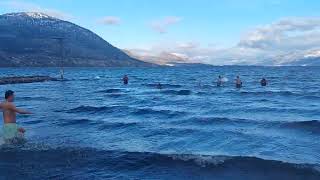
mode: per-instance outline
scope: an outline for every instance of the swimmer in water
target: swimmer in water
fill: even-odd
[[[162,89],[162,84],[160,83],[157,84],[157,89],[161,89],[160,90]]]
[[[127,75],[126,74],[123,78],[123,83],[124,85],[128,85],[129,81],[129,79]]]
[[[23,138],[25,131],[26,130],[22,128],[17,126],[16,121],[16,114],[32,114],[32,113],[27,111],[16,108],[15,104],[13,103],[14,101],[14,92],[10,90],[5,92],[5,101],[1,103],[0,104],[0,109],[2,109],[3,113],[3,118],[4,122],[3,129],[3,137],[6,142],[10,142],[18,138]]]
[[[236,88],[241,88],[242,86],[242,82],[239,76],[237,76],[236,81]]]
[[[217,82],[217,86],[220,87],[223,85],[223,78],[220,76],[219,75]]]
[[[267,86],[267,80],[264,78],[260,81],[261,85],[262,86]]]

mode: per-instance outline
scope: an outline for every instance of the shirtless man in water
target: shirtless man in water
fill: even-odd
[[[236,81],[236,88],[241,88],[242,86],[242,82],[239,76],[237,76]]]
[[[10,90],[5,92],[5,102],[1,103],[0,104],[0,109],[2,109],[3,113],[3,118],[4,122],[3,129],[3,133],[4,139],[12,139],[17,137],[18,133],[22,134],[22,136],[25,132],[26,131],[22,128],[18,128],[18,127],[16,124],[16,113],[21,114],[31,114],[33,113],[24,110],[18,109],[16,107],[13,102],[14,102],[14,92]]]

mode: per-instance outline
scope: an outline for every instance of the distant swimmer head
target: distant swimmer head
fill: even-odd
[[[10,102],[13,102],[14,100],[14,91],[10,90],[9,90],[5,92],[5,99]]]
[[[123,82],[126,86],[128,84],[129,80],[128,75],[124,75],[123,80]]]
[[[261,82],[260,80],[261,86],[267,86],[267,80],[264,78],[262,78]]]

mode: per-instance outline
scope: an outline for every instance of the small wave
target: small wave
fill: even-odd
[[[47,101],[51,99],[48,97],[17,97],[17,100],[26,101]]]
[[[206,85],[200,85],[201,88],[206,89],[212,89],[217,87],[218,86]],[[199,86],[198,85],[198,87],[199,87]]]
[[[84,77],[86,78],[73,79],[71,80],[84,81],[88,81],[99,80],[103,78],[100,76],[96,76],[94,77],[88,77],[90,78]]]
[[[164,90],[166,91],[161,91],[161,93],[171,95],[191,95],[192,93],[192,91],[190,90]]]
[[[182,85],[172,84],[164,84],[160,83],[162,89],[163,88],[182,88]],[[156,83],[152,84],[143,84],[146,86],[154,88],[159,88],[159,83]]]
[[[81,78],[79,79],[74,79],[72,80],[85,81],[91,81],[93,79],[87,78]]]
[[[193,118],[185,120],[175,121],[171,123],[176,124],[181,124],[198,125],[204,125],[221,124],[231,125],[238,124],[253,124],[257,123],[257,122],[253,120],[243,119],[235,119],[220,117],[193,117]]]
[[[85,125],[86,129],[88,126],[89,125],[94,125],[92,126],[100,130],[112,129],[113,130],[116,128],[120,128],[120,129],[124,128],[131,127],[138,125],[138,123],[134,122],[127,122],[129,123],[121,122],[114,122],[96,121],[88,119],[60,119],[62,120],[55,121],[54,124],[65,127],[66,126],[70,126]]]
[[[114,93],[112,93],[110,94],[108,94],[107,97],[113,98],[117,99],[115,98],[120,98],[124,96],[126,94],[118,93],[120,94],[116,93],[113,94]]]
[[[0,149],[0,155],[2,167],[0,171],[3,177],[11,177],[11,179],[26,177],[26,173],[30,177],[44,178],[51,177],[58,177],[64,179],[71,176],[76,179],[82,179],[86,177],[94,177],[95,174],[104,175],[104,177],[117,177],[125,175],[130,179],[195,179],[200,177],[204,179],[229,179],[233,180],[237,179],[258,179],[262,180],[271,179],[288,179],[292,180],[305,179],[316,180],[320,178],[319,166],[311,164],[298,164],[273,160],[262,159],[257,157],[241,156],[221,156],[194,154],[167,154],[147,152],[143,152],[111,151],[77,147],[69,148],[60,148],[44,150],[29,149]],[[16,158],[23,162],[27,162],[22,167],[20,163],[16,163]],[[73,172],[81,172],[79,175]],[[147,172],[148,176],[144,177]]]
[[[180,116],[186,114],[183,112],[167,110],[157,110],[149,108],[144,108],[142,109],[138,109],[132,112],[135,115],[147,115],[160,116],[164,116],[173,117]]]
[[[249,113],[262,112],[269,113],[274,113],[279,112],[277,113],[282,113],[287,112],[285,113],[300,114],[317,115],[319,114],[319,112],[312,109],[306,109],[308,108],[303,109],[295,107],[294,108],[290,108],[283,106],[281,107],[253,107],[243,108],[245,107],[234,108],[234,112],[238,111],[240,112],[245,111]],[[226,109],[222,109],[221,112],[227,112],[230,110]]]
[[[38,124],[43,122],[43,120],[32,120],[34,121],[28,121],[22,123],[24,124]]]
[[[314,133],[320,133],[320,121],[316,120],[311,120],[313,121],[302,121],[288,122],[283,124],[282,127],[297,129],[299,129],[307,131]]]
[[[260,99],[257,101],[264,102],[271,102],[271,100],[267,99]]]
[[[70,119],[72,120],[68,119],[70,120],[66,119],[62,119],[60,120],[55,122],[55,124],[57,124],[59,126],[67,126],[80,125],[84,125],[95,124],[97,123],[93,121],[88,119]]]
[[[107,89],[105,90],[97,91],[100,93],[106,93],[110,94],[115,93],[119,93],[123,91],[120,89]]]
[[[199,96],[212,94],[213,93],[204,92],[200,91],[202,92],[198,92],[195,94],[199,95]]]
[[[80,107],[76,107],[76,108],[65,111],[65,112],[70,113],[81,113],[85,112],[90,113],[112,113],[129,107],[117,106],[104,106],[100,107],[86,106],[78,106]]]
[[[135,122],[130,123],[118,122],[108,123],[110,122],[106,123],[106,122],[104,123],[100,126],[97,128],[100,130],[112,129],[113,130],[117,128],[121,129],[131,127],[137,126],[139,124]]]
[[[241,91],[241,94],[246,95],[280,95],[285,96],[296,95],[296,93],[289,91]]]
[[[180,125],[194,125],[199,126],[218,125],[231,126],[235,126],[239,127],[240,126],[245,125],[246,127],[252,125],[258,126],[264,128],[289,128],[294,130],[305,131],[319,134],[320,132],[320,121],[315,120],[309,121],[295,121],[291,122],[275,121],[260,121],[249,119],[226,118],[220,117],[194,117],[189,119],[169,122],[171,123],[169,124]]]
[[[308,96],[303,96],[299,99],[303,99],[314,100],[318,101],[320,98],[320,96],[312,95],[306,95]]]

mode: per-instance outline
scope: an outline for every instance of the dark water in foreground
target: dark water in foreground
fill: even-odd
[[[0,86],[1,93],[10,88],[16,91],[16,103],[19,107],[30,109],[37,113],[32,116],[20,116],[18,120],[20,125],[26,128],[27,143],[19,146],[2,145],[0,149],[0,179],[109,179],[246,179],[316,180],[320,179],[320,67],[215,67],[209,68],[100,69],[66,69],[66,76],[70,81],[10,85]],[[0,69],[0,76],[9,75],[57,75],[57,69],[38,69]],[[225,88],[217,88],[212,82],[220,74],[230,79]],[[240,90],[234,89],[233,80],[236,75],[241,75],[245,86]],[[270,86],[263,88],[259,86],[259,80],[264,75],[270,82]],[[130,85],[123,86],[120,80],[125,73],[130,76]],[[164,85],[162,90],[155,88],[158,81]]]

